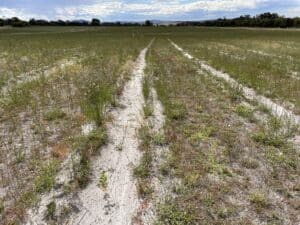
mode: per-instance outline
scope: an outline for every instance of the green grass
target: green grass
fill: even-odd
[[[52,188],[54,184],[55,176],[56,172],[58,168],[58,163],[54,161],[50,161],[52,162],[49,162],[41,168],[41,169],[38,176],[36,177],[35,182],[35,190],[40,193],[49,192]]]
[[[158,213],[159,215],[158,222],[155,224],[160,225],[168,224],[173,225],[190,225],[194,224],[193,219],[193,215],[188,212],[184,211],[176,206],[177,205],[173,205],[170,203],[167,204],[159,206]]]
[[[265,195],[261,193],[257,192],[256,192],[249,194],[249,201],[253,204],[254,204],[257,209],[260,209],[265,208],[270,206],[269,202]]]
[[[104,171],[102,172],[101,173],[99,177],[99,181],[98,183],[101,188],[106,189],[108,185],[108,179],[107,175]]]
[[[290,135],[282,121],[272,117],[268,112],[261,118],[255,118],[259,106],[251,102],[246,104],[243,96],[238,89],[232,88],[220,79],[216,79],[209,74],[198,71],[199,66],[186,58],[176,50],[164,38],[155,42],[149,58],[149,63],[153,76],[154,86],[164,107],[167,118],[165,128],[166,139],[170,145],[170,154],[165,163],[160,166],[160,172],[168,179],[175,177],[181,181],[174,190],[171,201],[166,200],[163,210],[158,209],[157,224],[252,224],[246,217],[250,217],[263,223],[269,221],[268,215],[281,212],[273,204],[283,207],[289,207],[289,212],[283,217],[291,221],[290,217],[296,209],[280,200],[273,199],[269,200],[266,195],[256,194],[258,186],[262,187],[259,193],[275,192],[288,201],[288,197],[279,191],[290,192],[285,185],[290,182],[294,183],[299,165],[296,161],[300,158],[294,147],[289,144],[288,138],[298,133]],[[174,104],[176,109],[181,108],[180,116],[173,116]],[[185,42],[182,37],[190,38],[179,32],[178,41]],[[246,212],[247,216],[240,214]],[[204,34],[205,38],[209,34]]]
[[[155,87],[164,108],[166,123],[164,132],[152,133],[145,129],[140,129],[141,149],[144,153],[140,165],[133,170],[139,181],[138,189],[141,196],[150,197],[154,189],[151,184],[152,146],[170,144],[170,153],[160,170],[166,178],[175,177],[183,182],[176,189],[175,198],[158,208],[158,224],[251,224],[246,218],[239,218],[239,210],[247,212],[260,222],[267,223],[269,215],[279,210],[269,208],[265,196],[253,195],[256,180],[250,175],[257,176],[264,186],[280,195],[285,201],[272,200],[281,208],[288,207],[288,212],[285,216],[294,212],[293,205],[284,205],[295,197],[297,191],[287,188],[286,184],[294,185],[299,167],[299,155],[288,141],[299,131],[294,127],[284,128],[285,124],[281,120],[271,117],[269,111],[260,106],[247,107],[240,88],[231,88],[221,80],[212,78],[209,74],[197,72],[200,66],[186,59],[168,43],[169,37],[196,57],[205,60],[214,67],[228,73],[239,82],[280,103],[291,102],[286,106],[298,114],[300,109],[300,80],[295,78],[300,71],[300,44],[300,32],[287,30],[202,28],[198,27],[155,27],[151,28],[135,27],[66,28],[58,27],[31,27],[22,29],[4,29],[0,35],[0,51],[6,59],[0,61],[1,72],[0,87],[5,87],[8,82],[22,79],[26,76],[37,76],[36,80],[12,85],[7,94],[0,93],[1,126],[6,130],[3,139],[3,162],[9,169],[5,182],[8,187],[16,187],[12,192],[14,200],[3,198],[0,202],[1,220],[6,221],[7,212],[18,214],[21,219],[24,210],[38,202],[38,194],[48,192],[53,188],[56,173],[62,161],[53,158],[51,148],[61,143],[67,143],[66,154],[77,153],[79,160],[74,162],[73,169],[75,179],[67,193],[75,191],[77,187],[85,188],[91,178],[91,162],[94,156],[107,141],[105,129],[107,105],[116,106],[116,101],[131,73],[133,63],[141,50],[156,36],[156,41],[147,54],[147,76],[143,83],[143,94],[146,101],[144,109],[146,119],[154,113],[151,101],[151,86]],[[81,125],[91,122],[96,124],[95,130],[86,136],[81,135]],[[69,60],[76,62],[45,76],[45,71]],[[107,184],[106,174],[99,174],[99,186],[104,189]],[[255,116],[258,110],[267,117],[268,121],[259,122]],[[231,198],[239,198],[240,202],[247,202],[251,205],[235,205]],[[54,215],[55,208],[52,203],[49,207],[49,216]],[[6,158],[17,162],[12,166]],[[49,154],[43,150],[50,148]],[[22,223],[17,218],[15,223]],[[256,51],[267,53],[263,55]]]
[[[50,121],[62,119],[66,116],[66,113],[62,111],[59,109],[53,109],[53,110],[46,112],[44,116],[45,120]]]
[[[46,217],[49,219],[54,219],[56,210],[56,203],[54,201],[50,202],[47,206],[47,208]]]
[[[39,164],[31,161],[42,162],[56,160],[58,169],[61,162],[70,154],[76,153],[80,156],[74,162],[74,178],[72,182],[72,191],[76,190],[73,186],[85,187],[90,179],[90,163],[93,157],[106,142],[107,138],[104,125],[107,118],[105,113],[109,105],[114,105],[123,88],[124,84],[131,74],[133,63],[136,59],[141,49],[145,47],[153,37],[151,33],[145,34],[143,30],[138,28],[107,28],[103,29],[87,28],[80,28],[62,29],[58,27],[35,28],[9,29],[1,30],[0,41],[0,51],[6,61],[0,59],[1,75],[1,89],[9,87],[7,92],[0,93],[1,126],[7,131],[1,138],[5,144],[5,148],[1,146],[1,152],[14,160],[17,165],[8,165],[9,168],[7,182],[8,187],[16,187],[12,191],[14,200],[3,198],[6,207],[0,220],[6,221],[6,212],[12,212],[11,207],[16,207],[15,214],[25,211],[26,207],[32,206],[38,199],[34,192],[43,193],[48,191],[54,186],[54,180],[57,171],[46,166],[41,168]],[[92,123],[96,124],[95,130],[90,134],[86,136],[81,135],[81,124]],[[57,160],[51,152],[61,143],[66,143],[65,151],[63,157]],[[59,66],[69,61],[74,63],[61,68]],[[26,81],[26,77],[36,77],[32,80]],[[17,218],[22,218],[22,213]],[[21,222],[16,218],[16,223]],[[16,84],[14,80],[21,83]],[[50,69],[51,73],[46,72]]]
[[[243,84],[254,88],[257,92],[273,99],[278,99],[282,102],[284,101],[289,102],[295,105],[294,112],[300,113],[300,94],[298,90],[300,86],[299,71],[300,71],[299,54],[300,45],[298,44],[300,39],[300,32],[296,31],[291,31],[287,33],[283,30],[266,30],[268,29],[259,30],[211,28],[185,28],[181,29],[174,29],[172,33],[174,37],[170,38],[197,58],[205,60],[214,67],[229,74]],[[294,73],[298,73],[298,78],[293,75]],[[262,51],[264,55],[260,54]]]

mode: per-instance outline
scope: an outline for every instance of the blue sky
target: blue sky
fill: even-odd
[[[266,11],[277,12],[282,15],[289,16],[300,16],[300,0],[147,0],[81,0],[0,0],[0,17],[11,17],[16,16],[23,19],[36,18],[40,18],[52,20],[59,19],[85,19],[98,18],[104,21],[114,21],[118,20],[133,21],[138,21],[148,19],[175,20],[200,20],[224,17],[234,17],[243,14],[255,15]]]

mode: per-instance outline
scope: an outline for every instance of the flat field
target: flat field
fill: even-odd
[[[275,29],[238,29],[186,27],[34,27],[30,28],[8,28],[0,30],[0,224],[151,224],[168,225],[220,224],[300,224],[300,192],[300,31]]]

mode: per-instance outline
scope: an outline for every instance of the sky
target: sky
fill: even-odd
[[[300,16],[300,0],[147,0],[71,0],[0,0],[0,18],[18,17],[22,19],[38,18],[42,19],[53,20],[61,19],[66,20],[82,19],[89,20],[96,17],[102,21],[142,21],[147,19],[156,20],[200,20],[213,19],[222,17],[231,18],[246,14],[255,15],[265,12],[276,12],[282,15],[291,17]]]

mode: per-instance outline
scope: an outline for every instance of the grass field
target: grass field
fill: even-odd
[[[96,214],[102,215],[101,221],[112,221],[121,225],[119,212],[126,212],[126,218],[132,218],[133,224],[168,224],[173,225],[220,224],[299,224],[300,190],[300,149],[298,124],[273,114],[264,103],[247,99],[239,89],[201,69],[200,64],[175,49],[171,41],[200,61],[204,61],[217,70],[225,72],[240,84],[252,88],[258,94],[290,111],[295,118],[300,116],[300,30],[236,29],[181,27],[132,27],[128,28],[36,27],[17,29],[0,29],[0,224],[16,224],[37,221],[49,224],[75,224],[79,221],[83,224],[98,224],[90,222]],[[89,196],[99,196],[105,208],[85,209]],[[134,196],[123,205],[126,194]]]

